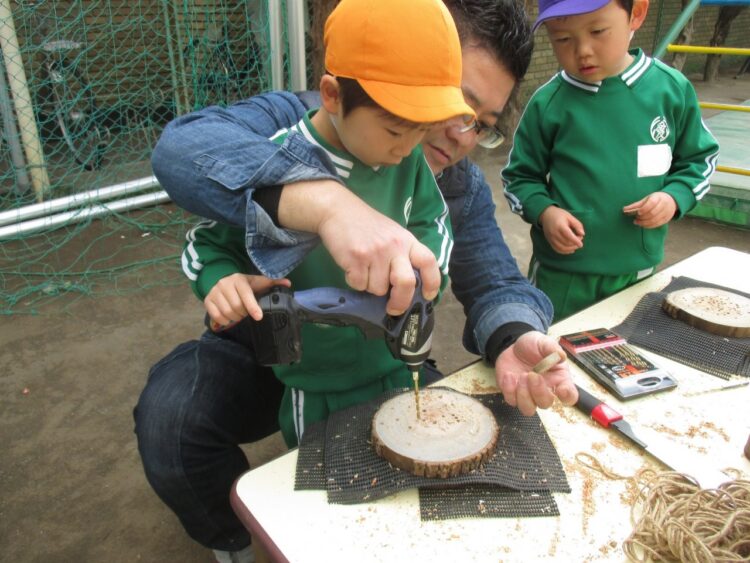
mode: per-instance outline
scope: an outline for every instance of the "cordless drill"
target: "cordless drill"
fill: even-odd
[[[394,316],[386,314],[387,296],[376,296],[370,293],[330,287],[295,291],[278,285],[257,300],[263,312],[263,320],[251,323],[252,338],[258,362],[263,365],[289,364],[300,360],[302,355],[301,326],[303,322],[319,323],[337,326],[357,326],[366,338],[384,338],[393,357],[404,361],[412,372],[416,384],[419,370],[430,353],[434,324],[433,303],[423,298],[421,278],[417,274],[417,281],[412,302],[402,315]]]

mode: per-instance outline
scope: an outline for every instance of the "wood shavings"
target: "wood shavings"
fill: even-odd
[[[721,437],[725,442],[729,442],[729,436],[723,429],[718,427],[713,423],[709,421],[704,421],[696,425],[692,425],[685,430],[681,431],[669,427],[662,424],[657,424],[652,426],[653,429],[661,433],[677,437],[681,437],[696,438],[696,437],[705,438],[709,438],[709,431],[714,433]]]
[[[583,509],[582,514],[583,519],[582,526],[582,532],[584,536],[588,534],[588,522],[595,512],[595,506],[593,493],[596,486],[595,482],[589,477],[585,477],[582,488]]]
[[[550,409],[550,410],[559,416],[564,420],[572,424],[578,421],[578,418],[574,415],[575,411],[567,406],[563,404],[556,398],[554,402]]]
[[[497,386],[493,385],[485,386],[480,382],[476,380],[472,380],[470,387],[470,394],[474,395],[491,394],[495,394],[500,392]]]
[[[557,548],[559,544],[560,539],[560,535],[559,530],[554,533],[551,539],[547,554],[551,557],[555,556],[557,552]]]

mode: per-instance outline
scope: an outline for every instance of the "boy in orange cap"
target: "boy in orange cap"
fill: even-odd
[[[433,252],[443,278],[432,286],[445,288],[452,241],[448,210],[419,145],[430,124],[458,116],[474,117],[474,111],[465,103],[461,88],[461,49],[455,25],[441,0],[343,0],[327,19],[324,33],[326,73],[320,81],[321,109],[310,112],[291,129],[278,132],[273,138],[278,143],[309,142],[327,155],[332,169],[340,176],[349,189],[374,208],[410,230],[418,240]],[[286,385],[278,419],[287,445],[296,445],[309,424],[327,417],[332,412],[371,399],[388,389],[411,385],[411,374],[403,362],[392,357],[383,340],[366,340],[357,328],[303,325],[304,356],[298,364],[274,367],[275,375]],[[254,270],[247,257],[243,230],[215,223],[203,223],[191,231],[183,261],[185,271],[214,324],[227,327],[250,315],[257,320],[259,313],[253,292],[263,289],[250,274]],[[348,287],[346,275],[335,263],[326,249],[319,245],[287,277],[296,290],[320,287]]]

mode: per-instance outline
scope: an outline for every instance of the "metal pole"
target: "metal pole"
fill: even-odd
[[[25,72],[21,59],[21,55],[9,0],[0,0],[0,47],[4,60],[22,142],[30,172],[33,187],[38,201],[41,201],[50,184],[45,163]]]
[[[725,166],[719,166],[715,167],[717,171],[722,172],[733,174],[746,176],[750,176],[750,170],[740,168]]]
[[[22,147],[19,141],[18,132],[11,102],[8,91],[4,65],[0,56],[0,114],[2,118],[4,132],[4,136],[8,142],[12,164],[15,171],[15,190],[18,195],[23,195],[29,191],[31,185],[27,170]]]
[[[668,45],[672,43],[678,36],[689,20],[700,6],[701,0],[690,0],[690,2],[680,14],[675,22],[669,30],[666,35],[658,45],[652,56],[661,59],[664,55]]]
[[[191,109],[192,97],[190,94],[193,90],[188,88],[187,80],[187,76],[184,57],[185,50],[183,46],[182,37],[182,29],[180,25],[179,9],[176,1],[173,1],[172,4],[175,21],[175,26],[178,51],[178,55],[179,71],[183,88],[184,100],[185,106],[183,106],[187,112]],[[192,29],[188,28],[189,34],[188,40],[192,40]]]
[[[272,89],[277,90],[284,90],[283,59],[281,12],[280,0],[268,0],[269,43],[270,47],[271,71],[271,81]]]
[[[165,36],[170,70],[170,76],[174,98],[175,108],[175,114],[179,116],[183,114],[183,108],[180,96],[175,59],[174,48],[172,39],[171,26],[169,20],[169,15],[166,0],[159,3],[162,12],[165,32]]]
[[[288,12],[288,37],[290,54],[291,90],[296,91],[302,91],[307,90],[305,35],[305,2],[302,0],[288,0],[287,4]]]
[[[124,195],[160,186],[155,176],[151,176],[85,192],[2,212],[0,212],[0,225],[16,223],[34,218],[85,205],[119,197]]]
[[[707,46],[677,45],[670,45],[666,48],[669,52],[688,53],[709,54],[750,56],[750,48],[717,47]]]
[[[716,103],[708,102],[699,102],[699,107],[707,109],[713,109],[733,111],[746,112],[750,112],[750,106],[729,104]]]
[[[124,211],[165,202],[169,200],[169,196],[163,190],[117,201],[107,204],[100,204],[90,207],[53,215],[47,216],[17,224],[0,227],[0,240],[10,238],[43,230],[47,230],[116,212]]]

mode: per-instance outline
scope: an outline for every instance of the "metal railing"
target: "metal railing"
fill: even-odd
[[[719,47],[707,46],[679,45],[670,43],[674,41],[701,4],[701,0],[692,0],[679,15],[677,19],[655,50],[653,56],[657,58],[662,58],[666,52],[677,53],[685,53],[715,55],[750,56],[750,48]],[[744,112],[750,112],[750,106],[699,101],[700,108]],[[742,168],[718,165],[715,170],[727,173],[746,176],[750,176],[750,170]]]

